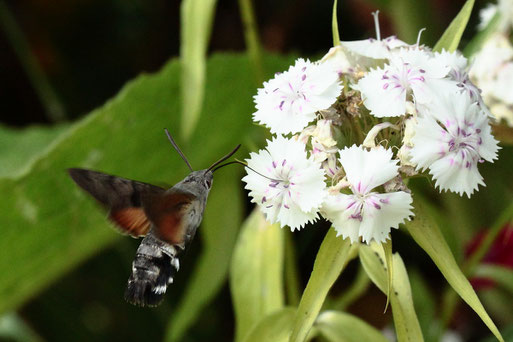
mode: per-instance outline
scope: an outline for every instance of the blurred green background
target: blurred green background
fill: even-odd
[[[140,309],[123,302],[123,294],[138,241],[117,235],[109,226],[98,206],[76,189],[65,173],[66,167],[81,166],[147,182],[174,184],[188,172],[165,138],[163,128],[170,128],[195,168],[205,168],[239,142],[245,147],[237,156],[242,159],[253,146],[261,146],[266,132],[251,123],[252,97],[258,88],[245,52],[244,35],[237,1],[218,1],[210,41],[204,109],[192,138],[185,142],[180,134],[179,65],[173,58],[179,55],[180,25],[180,1],[145,0],[0,1],[1,22],[0,41],[0,193],[4,196],[0,204],[0,316],[0,340],[21,341],[128,341],[173,339],[184,341],[232,341],[234,334],[234,317],[227,279],[228,266],[241,222],[252,209],[241,184],[242,168],[225,169],[217,174],[204,222],[195,241],[181,260],[181,268],[162,305],[155,309]],[[321,0],[277,1],[265,0],[254,3],[261,43],[267,52],[263,61],[267,77],[286,68],[296,56],[318,58],[332,46],[331,29],[332,2]],[[427,27],[421,41],[432,47],[465,1],[343,0],[339,2],[339,23],[342,41],[375,37],[371,12],[380,9],[381,37],[395,34],[409,43],[415,42],[419,28]],[[469,201],[451,195],[435,196],[424,183],[415,184],[436,201],[442,213],[440,220],[446,223],[444,233],[459,261],[464,260],[465,248],[477,231],[490,225],[512,197],[511,167],[513,163],[509,146],[502,149],[498,163],[482,166],[487,186]],[[400,252],[408,267],[422,329],[427,336],[446,285],[442,276],[422,250],[400,231],[393,231],[394,249]],[[328,227],[323,221],[316,226],[290,236],[295,244],[301,289],[306,284],[316,253]],[[380,329],[390,324],[391,313],[381,314],[386,298],[375,288],[364,285],[361,297],[347,309]],[[492,317],[505,332],[513,322],[512,293],[497,286],[479,292]],[[459,305],[452,324],[468,341],[478,341],[490,334],[476,315],[464,305]],[[334,297],[343,294],[359,272],[357,265],[351,264],[333,290]],[[462,44],[473,37],[478,19],[477,11],[488,3],[478,0]]]

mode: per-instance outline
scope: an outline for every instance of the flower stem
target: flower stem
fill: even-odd
[[[332,29],[333,45],[334,47],[340,45],[340,39],[338,27],[337,10],[338,1],[334,0],[332,14]]]
[[[239,0],[239,4],[244,31],[246,44],[249,58],[252,64],[257,84],[262,84],[264,80],[264,69],[262,61],[262,57],[261,46],[258,34],[257,26],[255,18],[253,4],[251,0]]]
[[[286,232],[285,237],[285,281],[287,301],[288,305],[295,306],[299,305],[300,297],[300,291],[299,278],[296,260],[295,248],[292,240],[292,236],[291,232]]]

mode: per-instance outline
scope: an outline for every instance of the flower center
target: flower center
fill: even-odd
[[[361,222],[363,219],[364,213],[367,208],[374,208],[378,210],[382,209],[382,205],[387,203],[386,201],[378,197],[376,192],[365,193],[361,193],[355,192],[353,196],[351,201],[346,208],[352,212],[349,218],[357,220]]]
[[[261,203],[266,205],[267,208],[272,208],[275,204],[280,208],[283,204],[283,208],[290,209],[289,203],[291,200],[293,188],[295,184],[290,179],[293,166],[284,159],[280,162],[273,161],[268,169],[269,173],[273,175],[273,179],[269,183],[266,190],[264,191],[265,195],[262,198]]]
[[[479,161],[480,161],[479,148],[482,143],[482,139],[480,135],[481,131],[480,129],[474,129],[472,123],[467,123],[465,130],[458,127],[456,131],[452,133],[452,137],[448,143],[449,151],[455,154],[459,154],[462,160],[462,165],[466,168],[470,168],[474,165]],[[451,158],[451,163],[455,162]]]
[[[383,82],[384,80],[383,89],[387,90],[390,87],[399,88],[403,91],[410,89],[413,84],[417,83],[421,83],[425,82],[424,74],[425,70],[418,68],[413,67],[408,64],[410,63],[403,63],[402,68],[395,69],[395,73],[386,70],[382,77]]]
[[[304,87],[305,85],[305,81],[307,77],[306,72],[307,67],[303,67],[300,74],[296,76],[295,82],[289,81],[287,83],[281,90],[282,95],[280,96],[281,100],[277,108],[281,111],[288,110],[289,108],[298,107],[293,110],[296,110],[302,113],[302,107],[301,102],[304,101],[309,102],[308,98],[305,93]]]
[[[461,92],[467,92],[469,95],[471,100],[475,100],[479,99],[480,92],[481,92],[479,88],[478,88],[473,84],[472,83],[469,78],[468,73],[464,72],[462,72],[452,69],[449,74],[450,78],[451,78],[457,82],[457,86],[461,89]]]

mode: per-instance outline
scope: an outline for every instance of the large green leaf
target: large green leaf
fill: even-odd
[[[0,125],[0,178],[8,177],[11,178],[16,178],[28,172],[33,164],[40,156],[45,154],[47,149],[51,149],[51,143],[69,126],[65,125],[57,125],[53,126],[34,126],[24,129],[11,129]]]
[[[244,340],[244,342],[284,342],[288,340],[294,321],[296,311],[295,308],[286,307],[265,317],[256,325],[251,330]]]
[[[284,303],[283,282],[284,232],[278,224],[270,225],[257,207],[243,224],[232,258],[230,273],[230,286],[233,300],[236,322],[236,341],[242,341],[253,326],[269,313],[281,309]]]
[[[204,99],[205,93],[205,80],[207,63],[206,54],[217,0],[184,0],[181,5],[181,48],[180,46],[182,68],[181,77],[182,113],[182,121],[181,126],[183,135],[186,139],[190,138],[199,120]]]
[[[177,135],[179,124],[179,86],[180,64],[176,60],[166,65],[158,74],[141,76],[129,84],[112,100],[77,123],[57,138],[39,159],[15,179],[0,179],[0,190],[9,199],[0,202],[0,223],[1,227],[0,252],[0,312],[14,308],[36,294],[60,276],[119,237],[106,221],[104,212],[87,196],[75,186],[65,171],[68,167],[87,167],[130,178],[150,182],[177,182],[188,173],[186,166],[169,144],[163,132],[163,127],[168,127],[173,134]],[[250,114],[254,110],[251,98],[255,91],[252,78],[247,72],[249,64],[245,57],[234,55],[217,55],[210,59],[208,66],[210,76],[205,100],[206,110],[190,145],[185,145],[177,139],[195,169],[205,168],[247,137],[253,127]],[[191,287],[195,286],[196,293],[187,291],[181,306],[191,309],[187,319],[181,319],[185,328],[225,281],[232,249],[241,215],[240,168],[218,170],[206,211],[204,223],[198,237],[203,240],[204,253],[192,278]],[[271,70],[283,70],[289,62],[284,58],[268,58]],[[194,298],[200,292],[204,301],[198,302]],[[209,279],[203,284],[198,283],[205,278]],[[233,200],[227,203],[230,193]],[[179,313],[173,317],[178,321]],[[131,267],[126,264],[127,273]]]
[[[326,235],[319,249],[309,281],[304,291],[297,311],[293,330],[290,338],[290,342],[305,341],[320,311],[329,290],[344,268],[349,260],[351,243],[349,239],[342,239],[342,237],[337,237],[335,229],[331,228]]]
[[[407,222],[406,226],[413,239],[419,244],[435,263],[451,286],[470,307],[477,313],[492,332],[500,341],[503,341],[502,336],[484,308],[471,285],[459,267],[440,230],[435,221],[430,218],[423,202],[416,200],[414,204],[414,210],[415,216],[413,220]]]
[[[469,20],[474,4],[475,0],[467,0],[463,7],[458,14],[453,20],[434,47],[433,50],[439,52],[444,49],[450,52],[455,51],[458,47],[461,38]]]
[[[388,341],[379,330],[357,317],[347,313],[336,311],[326,311],[320,314],[316,322],[315,326],[328,341],[339,342],[360,342],[365,341],[382,342],[386,342]]]
[[[398,341],[423,341],[423,337],[414,307],[409,280],[404,264],[400,256],[397,253],[392,256],[393,273],[392,278],[392,287],[390,293],[390,301],[392,306],[392,310]],[[388,288],[388,273],[385,252],[383,246],[377,243],[372,243],[370,246],[366,245],[362,245],[359,250],[360,254],[360,259],[364,268],[371,279],[384,294],[387,294]]]

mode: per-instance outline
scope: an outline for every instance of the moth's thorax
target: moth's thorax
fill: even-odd
[[[178,247],[183,248],[193,239],[197,229],[201,222],[203,214],[206,204],[208,195],[212,186],[213,176],[212,172],[207,169],[192,172],[185,178],[167,191],[172,192],[179,190],[181,192],[193,194],[194,198],[183,210],[180,224],[183,228],[183,242],[178,245]]]

